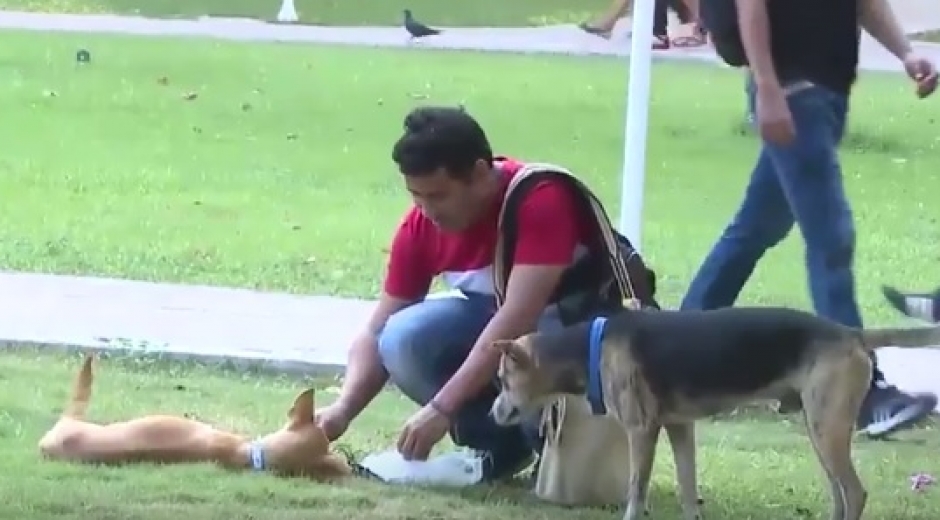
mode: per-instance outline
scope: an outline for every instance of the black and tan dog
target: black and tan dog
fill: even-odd
[[[833,502],[831,520],[858,520],[868,497],[851,460],[851,446],[856,418],[870,384],[872,364],[868,353],[881,346],[920,347],[940,344],[940,327],[900,329],[860,330],[849,328],[800,310],[769,308],[733,308],[710,311],[628,311],[572,326],[555,333],[537,333],[492,344],[502,352],[498,375],[502,390],[490,411],[498,424],[514,425],[564,394],[585,395],[599,414],[609,409],[624,424],[630,439],[630,487],[625,491],[626,507],[625,520],[637,520],[645,511],[648,486],[660,428],[665,428],[673,450],[683,517],[688,520],[700,519],[696,475],[694,421],[753,401],[776,400],[787,411],[803,410],[810,439],[830,483]]]

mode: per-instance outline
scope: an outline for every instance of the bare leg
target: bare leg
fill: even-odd
[[[613,30],[618,20],[626,15],[631,6],[631,0],[613,0],[605,13],[599,19],[592,23],[588,24],[584,24],[582,28],[589,28],[598,32],[609,33]]]

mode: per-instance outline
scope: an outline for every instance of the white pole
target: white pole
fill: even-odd
[[[644,196],[646,140],[647,136],[650,95],[652,51],[652,36],[655,0],[635,0],[633,14],[631,46],[629,61],[629,78],[626,105],[624,135],[624,151],[620,221],[620,230],[633,244],[638,251],[641,249],[642,217]]]
[[[294,0],[282,0],[281,6],[277,15],[277,21],[283,23],[295,23],[299,21],[299,17],[295,7],[295,3]]]

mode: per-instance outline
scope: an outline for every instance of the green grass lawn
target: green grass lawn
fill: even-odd
[[[485,54],[29,33],[8,31],[0,35],[0,58],[7,72],[0,93],[6,101],[0,141],[7,143],[0,165],[0,191],[5,197],[0,219],[0,266],[6,269],[125,277],[367,297],[376,293],[389,239],[409,200],[389,153],[405,112],[423,103],[463,103],[484,123],[496,148],[507,154],[568,165],[597,191],[614,217],[618,216],[625,79],[621,60]],[[660,63],[654,67],[643,251],[662,276],[664,302],[676,303],[697,265],[736,208],[758,147],[755,138],[741,130],[744,106],[741,74],[705,65]],[[865,74],[861,79],[843,152],[846,181],[858,222],[858,273],[860,298],[871,320],[894,318],[876,290],[881,281],[907,286],[940,279],[938,210],[940,125],[930,113],[936,100],[917,101],[901,77]],[[806,306],[800,237],[795,234],[765,260],[744,296],[744,301]],[[92,64],[77,65],[73,56],[80,47],[92,51]]]
[[[562,0],[516,0],[509,2],[498,0],[480,0],[472,2],[444,2],[436,0],[404,0],[400,2],[379,2],[364,0],[296,0],[295,4],[302,23],[336,26],[355,26],[372,25],[389,26],[401,23],[401,11],[408,7],[423,21],[430,24],[461,27],[472,26],[484,26],[511,27],[580,22],[596,15],[608,6],[608,0],[584,0],[577,2]],[[0,9],[44,12],[93,14],[110,13],[165,18],[191,18],[205,15],[247,17],[265,20],[274,20],[282,0],[204,0],[192,1],[170,0],[0,0]]]
[[[584,177],[617,216],[625,66],[617,60],[321,47],[9,32],[0,33],[0,60],[6,71],[0,94],[5,101],[0,141],[6,144],[0,163],[0,268],[251,287],[295,292],[374,296],[388,240],[409,200],[389,156],[404,113],[418,103],[463,103],[483,122],[500,152],[565,164]],[[317,486],[250,475],[229,475],[209,467],[97,469],[39,462],[34,445],[64,401],[78,358],[24,351],[0,354],[0,449],[7,468],[0,481],[0,518],[176,520],[181,517],[207,519],[473,519],[526,514],[545,519],[609,519],[621,513],[589,509],[569,510],[535,504],[521,488],[437,492],[399,489],[359,482],[344,486]],[[744,102],[741,74],[706,66],[657,64],[652,100],[644,252],[663,277],[664,302],[675,303],[697,264],[737,204],[758,145],[740,130]],[[877,283],[920,284],[938,280],[938,124],[908,86],[895,77],[863,76],[844,152],[846,180],[858,218],[860,294],[870,319],[892,318],[876,291]],[[701,479],[709,517],[747,519],[818,517],[830,505],[808,443],[797,427],[776,418],[748,416],[701,426]],[[123,359],[102,364],[91,417],[110,420],[156,411],[187,413],[255,435],[280,425],[289,402],[302,385],[296,381]],[[858,443],[856,459],[871,493],[871,518],[936,519],[935,491],[922,496],[908,491],[908,475],[922,471],[940,474],[936,430],[920,430],[895,443]],[[744,301],[806,306],[800,243],[794,236],[763,263]],[[388,447],[412,407],[396,394],[386,393],[342,441],[357,453]],[[677,518],[668,451],[663,453],[655,476],[654,518]],[[74,54],[80,47],[92,51],[91,65],[75,65]]]
[[[103,468],[42,461],[35,446],[41,436],[54,422],[65,401],[81,358],[25,350],[0,354],[0,453],[6,469],[0,475],[0,518],[40,520],[177,520],[182,517],[203,520],[293,520],[310,519],[381,520],[515,518],[594,520],[618,518],[623,512],[599,509],[564,509],[535,501],[522,486],[479,487],[457,491],[391,487],[355,479],[342,485],[318,485],[304,481],[287,481],[261,475],[228,473],[207,465],[192,466]],[[821,518],[830,505],[823,479],[800,424],[777,418],[743,416],[720,422],[702,422],[699,430],[701,491],[709,518],[766,519]],[[89,419],[110,422],[149,413],[188,414],[217,426],[254,436],[280,427],[295,394],[306,386],[316,386],[321,404],[331,399],[331,381],[302,381],[208,370],[197,365],[151,363],[127,358],[99,360]],[[936,489],[920,494],[909,491],[908,476],[919,471],[940,474],[940,439],[934,425],[929,429],[906,433],[893,443],[857,441],[854,453],[861,475],[871,493],[867,517],[936,520]],[[388,391],[370,408],[338,445],[359,453],[391,447],[411,405],[399,395]],[[652,494],[653,519],[678,518],[669,448],[663,444],[657,463]]]

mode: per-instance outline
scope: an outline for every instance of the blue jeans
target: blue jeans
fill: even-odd
[[[787,98],[796,129],[796,140],[789,145],[781,146],[764,142],[739,209],[706,258],[695,276],[681,305],[682,309],[709,309],[732,306],[764,253],[782,241],[796,222],[805,240],[805,262],[808,274],[808,283],[815,310],[820,315],[851,327],[862,327],[862,321],[856,300],[853,268],[855,233],[852,213],[845,194],[837,149],[844,133],[848,107],[848,97],[818,86],[813,86],[792,94]],[[749,76],[749,106],[753,106],[756,93]],[[883,379],[876,367],[876,379]]]
[[[480,294],[465,294],[465,298],[451,297],[427,299],[399,311],[390,318],[379,336],[379,351],[382,362],[392,381],[404,394],[419,405],[426,405],[462,365],[478,337],[495,313],[496,305],[493,296]],[[450,434],[456,445],[489,452],[494,458],[517,459],[530,456],[533,450],[540,450],[537,423],[527,424],[522,427],[504,427],[497,425],[489,414],[492,405],[499,392],[495,380],[493,384],[461,408],[456,415]],[[546,322],[543,329],[554,325]]]

